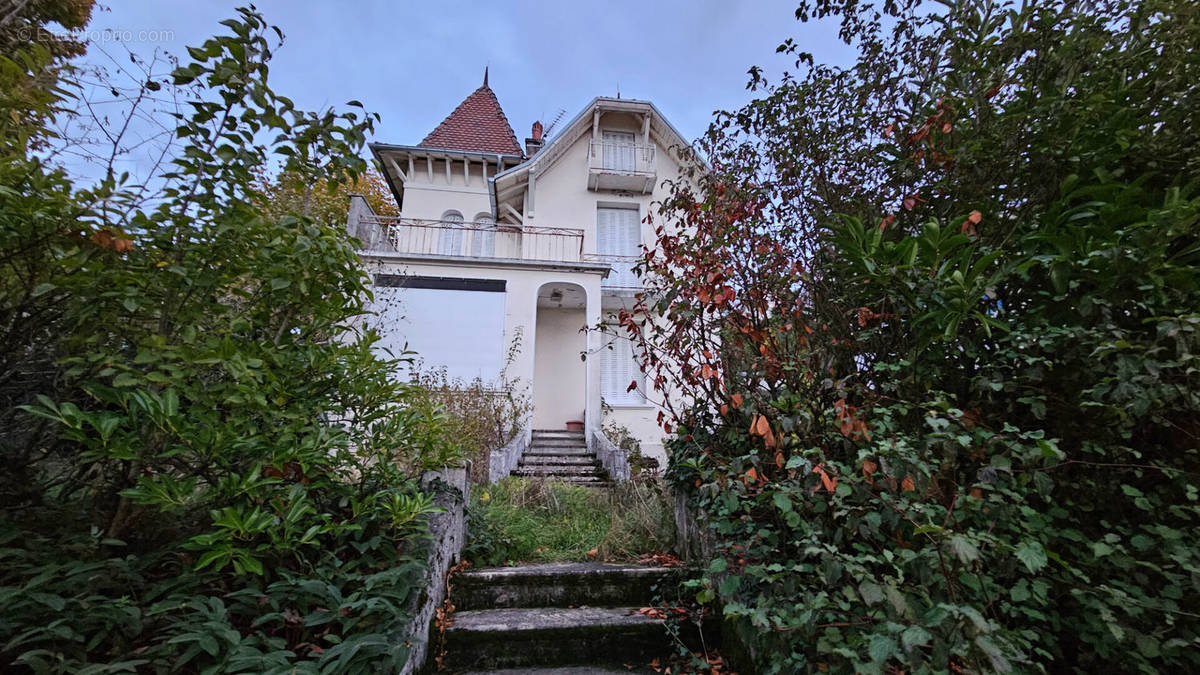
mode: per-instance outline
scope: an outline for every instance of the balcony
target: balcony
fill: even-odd
[[[650,193],[653,189],[656,177],[656,146],[652,145],[591,141],[589,145],[588,164],[588,189],[595,190],[628,191],[644,193]]]
[[[601,283],[602,292],[612,291],[616,293],[626,295],[643,290],[642,282],[634,271],[634,267],[641,258],[637,256],[623,255],[589,254],[584,259],[601,263],[608,266],[611,270]]]
[[[394,252],[417,257],[441,257],[552,262],[587,262],[583,252],[583,230],[564,228],[520,226],[482,222],[474,223],[359,214],[356,234],[365,250]]]

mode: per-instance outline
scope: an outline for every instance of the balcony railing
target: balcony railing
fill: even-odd
[[[628,255],[587,254],[584,259],[608,265],[611,270],[601,283],[602,289],[626,291],[642,290],[642,285],[638,276],[634,273],[633,269],[640,257]]]
[[[519,226],[486,222],[470,222],[361,215],[359,221],[359,237],[370,249],[372,243],[383,244],[382,248],[409,255],[463,257],[487,259],[514,259],[561,262],[578,262],[583,260],[583,231],[578,229],[547,227]]]
[[[591,141],[589,145],[588,166],[588,185],[589,189],[610,190],[634,190],[644,192],[652,190],[656,173],[656,146],[652,145]]]

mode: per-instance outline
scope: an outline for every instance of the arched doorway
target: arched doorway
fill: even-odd
[[[533,403],[533,429],[564,429],[567,422],[585,420],[587,400],[587,364],[583,357],[587,348],[587,293],[581,285],[567,282],[551,282],[540,286],[537,296],[534,353]]]

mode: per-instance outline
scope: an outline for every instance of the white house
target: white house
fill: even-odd
[[[665,462],[655,403],[649,399],[628,340],[588,329],[606,321],[640,289],[632,267],[642,244],[653,244],[652,228],[643,222],[653,202],[663,197],[662,182],[679,176],[679,151],[688,144],[651,102],[598,96],[547,140],[538,121],[522,149],[484,74],[484,81],[421,142],[415,145],[370,144],[391,186],[403,215],[393,218],[377,217],[362,198],[353,199],[347,227],[363,244],[361,256],[375,281],[377,321],[389,347],[397,352],[407,344],[427,365],[445,367],[452,377],[495,379],[507,363],[507,375],[529,384],[533,409],[524,444],[531,430],[565,430],[569,422],[583,422],[588,448],[602,447],[602,399],[610,420],[631,430],[646,454]],[[515,340],[520,343],[510,363],[507,358]]]

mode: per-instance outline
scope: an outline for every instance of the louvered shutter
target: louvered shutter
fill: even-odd
[[[604,153],[603,158],[603,168],[608,171],[621,172],[633,172],[635,168],[634,158],[635,144],[634,133],[610,131],[604,131],[602,136]]]
[[[610,405],[640,405],[644,403],[644,379],[634,357],[632,341],[622,337],[611,338],[611,348],[602,349],[600,361],[602,398]],[[629,384],[636,381],[639,387],[633,391],[628,391]]]
[[[597,252],[609,263],[613,270],[603,284],[610,287],[634,288],[639,285],[637,277],[633,272],[634,260],[639,253],[640,235],[639,211],[635,209],[609,208],[600,207],[597,212]]]

